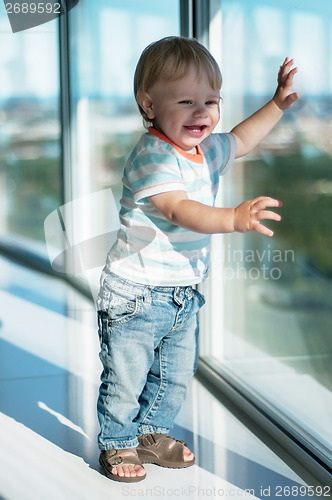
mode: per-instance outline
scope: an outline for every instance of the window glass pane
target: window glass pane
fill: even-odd
[[[73,134],[72,196],[79,196],[110,185],[118,199],[124,163],[131,149],[144,129],[133,94],[133,75],[139,57],[142,51],[149,43],[165,36],[179,34],[179,0],[171,0],[165,3],[148,0],[144,2],[133,0],[102,0],[97,3],[92,0],[79,3],[70,13],[70,57],[72,110],[74,127]],[[75,175],[76,169],[80,172],[80,177]]]
[[[282,200],[282,223],[265,222],[275,230],[275,237],[269,238],[255,233],[224,235],[214,255],[212,271],[219,268],[222,287],[223,314],[206,351],[212,361],[220,366],[286,421],[326,457],[330,454],[332,439],[332,377],[331,373],[332,349],[331,329],[332,325],[332,220],[331,216],[332,196],[331,144],[332,100],[331,44],[332,34],[332,3],[328,0],[318,2],[290,0],[248,1],[222,0],[222,54],[221,63],[224,81],[223,90],[223,130],[229,130],[273,97],[278,69],[287,55],[293,57],[299,69],[294,84],[302,99],[285,113],[281,121],[257,149],[242,160],[238,160],[224,181],[222,193],[223,206],[236,206],[244,201],[264,194]]]
[[[126,0],[85,0],[69,12],[70,51],[71,139],[72,155],[70,177],[67,183],[67,203],[80,198],[82,202],[73,217],[76,221],[72,228],[72,240],[76,242],[116,230],[118,222],[118,214],[113,204],[118,204],[122,189],[121,179],[125,162],[141,134],[145,131],[133,94],[133,78],[136,65],[142,51],[148,44],[165,36],[179,35],[179,0],[170,0],[166,2]],[[101,265],[105,262],[106,253],[110,249],[105,245],[103,258],[97,259],[96,264]],[[95,286],[99,278],[98,269],[93,272]],[[95,194],[110,188],[109,194]],[[100,244],[98,255],[102,255]],[[84,271],[85,278],[90,274]],[[96,195],[89,198],[92,193]]]
[[[61,196],[59,100],[57,21],[53,21],[35,28],[13,34],[2,2],[0,8],[0,71],[1,77],[0,98],[0,232],[2,237],[18,239],[26,246],[37,248],[46,253],[44,233],[44,218],[59,205]]]

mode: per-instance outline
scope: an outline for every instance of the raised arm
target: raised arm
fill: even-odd
[[[284,111],[290,107],[293,103],[299,99],[299,94],[293,91],[293,80],[295,75],[298,71],[296,67],[292,69],[294,63],[293,59],[286,58],[284,62],[280,67],[278,75],[278,85],[274,97],[264,106],[251,116],[236,126],[231,131],[236,141],[236,158],[243,156],[250,152],[272,129],[278,122],[282,116]]]
[[[281,221],[280,215],[265,209],[269,207],[280,207],[282,203],[277,200],[267,197],[260,197],[253,200],[246,201],[235,208],[223,208],[213,207],[188,199],[187,195],[185,191],[174,191],[160,194],[149,197],[150,203],[172,223],[195,232],[207,234],[238,232],[243,232],[255,231],[268,236],[273,236],[273,231],[261,224],[262,219],[267,219]]]

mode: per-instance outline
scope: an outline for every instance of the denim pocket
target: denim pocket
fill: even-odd
[[[110,300],[109,304],[108,313],[109,325],[120,324],[126,323],[135,317],[138,311],[139,307],[139,298],[132,295],[129,298],[123,295],[113,293]]]

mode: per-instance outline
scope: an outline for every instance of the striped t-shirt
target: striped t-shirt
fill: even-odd
[[[232,164],[235,153],[234,137],[230,134],[212,134],[197,147],[197,154],[186,153],[155,129],[151,128],[141,138],[129,157],[124,170],[120,217],[120,227],[116,242],[108,254],[104,273],[112,272],[126,279],[155,286],[183,286],[195,284],[206,278],[208,272],[210,247],[210,235],[193,232],[173,224],[151,204],[148,198],[152,195],[178,190],[186,191],[188,198],[210,206],[214,205],[219,183],[219,174],[224,174]]]

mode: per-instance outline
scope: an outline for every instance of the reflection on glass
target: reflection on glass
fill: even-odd
[[[266,195],[282,200],[282,222],[265,224],[276,230],[273,239],[256,234],[225,235],[221,246],[214,256],[214,266],[222,263],[224,294],[224,334],[222,338],[215,331],[209,357],[235,378],[303,436],[326,458],[330,455],[332,440],[332,377],[330,368],[332,357],[332,252],[332,197],[331,141],[332,107],[331,48],[332,3],[328,0],[315,3],[305,1],[300,4],[296,0],[246,1],[222,0],[223,27],[223,108],[224,128],[228,130],[270,99],[276,86],[277,71],[286,56],[292,56],[300,70],[294,84],[302,99],[289,110],[265,141],[250,155],[235,165],[231,174],[226,177],[222,197],[225,206],[235,206],[246,199]]]
[[[45,251],[43,225],[45,217],[60,204],[60,148],[59,97],[57,43],[57,22],[53,21],[44,26],[13,34],[5,11],[2,7],[0,11],[0,72],[1,76],[0,99],[0,234],[7,237],[24,238],[24,246],[38,245]]]

